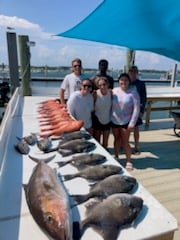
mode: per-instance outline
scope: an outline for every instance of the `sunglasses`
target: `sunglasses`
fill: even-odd
[[[74,65],[73,68],[80,67],[82,66],[80,65]]]
[[[102,83],[104,84],[99,84],[99,87],[103,87],[107,85],[106,83]]]
[[[88,88],[92,88],[92,86],[90,85],[84,85],[86,84],[82,85],[85,89],[87,87]]]

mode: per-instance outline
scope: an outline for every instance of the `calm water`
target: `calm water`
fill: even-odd
[[[46,72],[31,72],[31,75],[32,79],[35,78],[46,78],[44,77],[55,79],[59,78],[63,79],[65,75],[71,72],[72,71],[48,71]],[[139,77],[140,77],[140,79],[145,81],[148,80],[155,79],[160,80],[160,79],[162,75],[161,73],[141,73]],[[151,119],[155,119],[168,118],[170,117],[170,115],[169,111],[160,111],[158,112],[154,111],[156,112],[151,112]],[[168,81],[167,83],[163,82],[153,83],[155,82],[146,82],[146,86],[170,86],[170,84]],[[115,71],[117,72],[108,72],[108,74],[112,76],[115,79],[117,79],[120,73],[121,72]],[[92,72],[92,71],[88,72],[84,72],[85,75],[90,78],[98,73],[97,72],[97,71]],[[59,81],[52,81],[52,87],[57,87],[58,90],[59,88],[61,83],[60,79]],[[154,106],[165,106],[170,103],[164,102],[157,102],[159,103],[154,103]],[[6,77],[8,75],[1,72],[0,71],[0,76],[1,78]],[[38,81],[36,84],[37,86],[41,86],[42,83]],[[180,75],[177,75],[175,79],[180,80]],[[119,83],[115,82],[115,86],[118,86],[118,84]],[[180,86],[180,82],[179,80],[178,86]]]

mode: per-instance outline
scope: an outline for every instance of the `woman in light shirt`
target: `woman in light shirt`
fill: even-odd
[[[93,135],[96,140],[106,149],[107,149],[110,130],[111,111],[112,101],[112,91],[109,87],[109,83],[107,78],[105,77],[98,77],[97,82],[97,87],[100,88],[93,92],[94,102],[94,112],[92,122],[93,120]]]
[[[77,120],[82,120],[84,123],[84,128],[91,134],[93,134],[92,125],[92,120],[91,116],[92,112],[94,109],[94,102],[93,97],[91,92],[92,90],[92,83],[90,79],[86,78],[82,80],[80,90],[76,91],[70,95],[70,97],[67,102],[67,108],[70,114]]]
[[[112,110],[111,121],[112,131],[114,138],[114,145],[115,157],[118,158],[119,156],[120,147],[123,146],[126,156],[126,169],[128,170],[132,170],[133,166],[131,162],[131,150],[129,142],[129,138],[130,132],[134,127],[138,118],[140,109],[140,100],[138,95],[136,91],[129,89],[130,79],[129,75],[125,73],[123,73],[118,77],[119,83],[119,87],[117,87],[113,89],[112,103]]]

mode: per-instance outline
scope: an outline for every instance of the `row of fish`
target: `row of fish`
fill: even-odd
[[[24,154],[29,154],[30,150],[30,146],[32,146],[36,144],[39,150],[44,152],[46,153],[55,151],[59,151],[63,156],[67,156],[72,154],[75,153],[85,152],[94,148],[95,148],[95,144],[91,142],[87,141],[91,137],[86,131],[82,131],[78,130],[80,131],[75,131],[71,133],[65,133],[58,137],[60,138],[59,142],[57,146],[53,148],[52,147],[52,142],[53,140],[57,140],[57,138],[52,138],[46,137],[44,138],[38,137],[38,134],[32,133],[30,135],[22,137],[23,138],[17,137],[18,141],[18,142],[15,146],[15,148],[19,153]]]
[[[62,104],[60,104],[60,102],[56,100],[46,100],[48,101],[41,102],[38,108],[38,110],[39,116],[38,116],[40,127],[40,137],[58,136],[64,133],[65,132],[71,132],[75,131],[80,130],[83,125],[84,124],[82,120],[76,120],[71,117],[67,110],[66,105]]]
[[[91,227],[95,231],[102,236],[103,240],[117,240],[122,227],[132,223],[141,211],[143,207],[143,199],[131,193],[136,190],[137,184],[136,179],[130,176],[123,175],[123,169],[119,166],[108,163],[108,159],[103,155],[92,152],[96,147],[96,144],[90,140],[91,136],[85,131],[79,129],[70,131],[62,132],[58,130],[55,134],[46,135],[41,134],[40,140],[35,133],[23,138],[18,138],[19,142],[15,147],[21,154],[28,154],[31,159],[36,161],[37,165],[33,171],[28,184],[24,185],[26,197],[30,212],[37,223],[48,236],[56,240],[80,240],[87,228]],[[54,100],[50,100],[41,103],[38,109],[39,115],[39,120],[41,127],[41,133],[49,131],[47,127],[50,122],[56,125],[60,118],[60,112],[69,121],[68,115],[66,110],[61,111],[65,107]],[[59,169],[58,173],[52,168],[47,163],[52,160],[54,156],[47,158],[43,161],[30,155],[29,152],[23,153],[24,144],[31,145],[26,139],[36,137],[32,144],[37,144],[37,146],[44,154],[55,151],[61,154],[60,158],[54,162]],[[66,187],[66,182],[78,177],[86,179],[89,186],[89,192],[85,194],[76,194],[70,195]],[[72,209],[73,207],[77,208],[82,203],[86,208],[86,213],[84,219],[80,219],[79,222],[73,222]],[[68,163],[77,169],[76,173],[61,174],[63,167],[68,167]],[[55,148],[52,143],[53,140],[59,140]]]
[[[110,240],[108,239],[116,240],[122,227],[133,222],[143,207],[143,200],[139,197],[132,195],[128,193],[136,186],[136,180],[132,177],[118,174],[112,175],[92,185],[89,193],[84,195],[72,195],[76,204],[80,204],[91,198],[96,198],[96,200],[90,201],[86,206],[86,217],[78,223],[78,228],[73,230],[72,212],[68,194],[63,182],[58,179],[56,172],[43,161],[39,161],[31,176],[28,184],[24,186],[25,189],[27,202],[31,213],[37,223],[47,235],[56,240],[63,240],[80,239],[88,227],[92,227],[96,231],[102,236],[104,240]]]

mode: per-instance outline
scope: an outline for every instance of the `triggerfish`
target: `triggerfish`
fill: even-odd
[[[33,217],[42,230],[50,237],[56,240],[72,240],[72,219],[71,212],[68,195],[64,187],[63,183],[61,183],[56,174],[55,171],[44,162],[40,161],[35,168],[31,176],[28,184],[24,186],[25,191],[26,195],[26,199],[31,213]]]
[[[82,235],[88,227],[92,227],[95,231],[101,235],[104,240],[117,240],[119,234],[122,228],[126,226],[127,227],[131,225],[139,214],[143,207],[143,199],[137,196],[126,193],[119,193],[111,195],[101,202],[96,201],[92,202],[87,205],[86,217],[80,224],[80,230]]]

